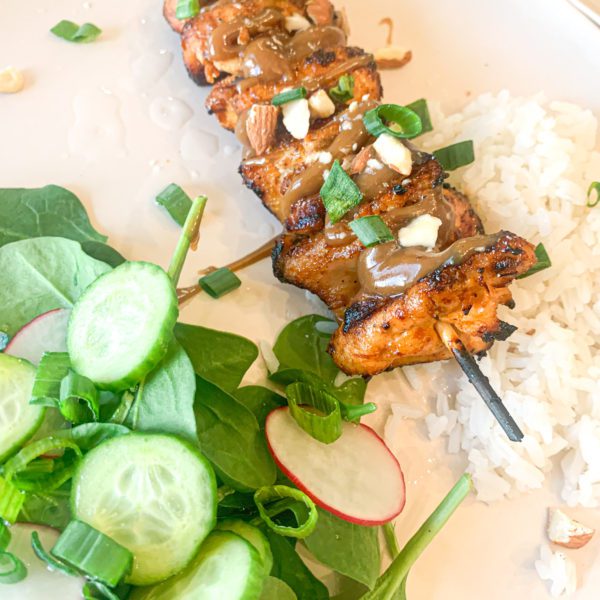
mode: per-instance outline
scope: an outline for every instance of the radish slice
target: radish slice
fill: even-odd
[[[25,359],[37,366],[45,352],[67,352],[66,338],[68,321],[71,313],[70,309],[55,309],[38,316],[20,329],[6,347],[5,353]]]
[[[0,593],[1,600],[58,600],[81,599],[81,592],[84,580],[79,578],[68,576],[59,572],[49,570],[44,562],[37,558],[33,552],[31,545],[31,533],[36,530],[46,551],[51,549],[59,536],[59,532],[49,527],[24,523],[18,523],[10,527],[11,540],[7,550],[22,560],[27,568],[27,577],[19,583],[2,585]]]
[[[342,422],[342,436],[330,444],[323,444],[312,437],[299,426],[290,414],[287,406],[273,410],[267,417],[265,431],[270,451],[279,467],[295,485],[313,499],[315,503],[342,519],[362,525],[379,525],[390,521],[402,511],[405,503],[405,485],[401,468],[397,460],[379,436],[368,426]]]

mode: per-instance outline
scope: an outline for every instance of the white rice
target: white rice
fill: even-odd
[[[557,597],[564,594],[568,595],[573,593],[576,589],[577,585],[577,580],[576,567],[573,561],[568,558],[564,553],[559,551],[553,552],[547,544],[543,544],[540,549],[540,559],[535,562],[535,567],[537,572],[541,579],[546,580],[550,582],[550,591],[551,595]]]
[[[553,262],[552,268],[512,284],[516,310],[500,309],[500,318],[519,328],[506,342],[498,342],[479,364],[525,433],[523,444],[510,443],[473,388],[455,365],[447,362],[402,369],[414,389],[430,398],[432,412],[424,418],[431,438],[446,437],[448,452],[465,454],[480,500],[490,502],[544,485],[556,456],[563,474],[561,496],[569,506],[600,507],[600,269],[600,207],[586,208],[586,192],[591,181],[600,179],[600,153],[595,150],[598,121],[590,111],[564,102],[548,101],[541,95],[530,98],[515,98],[505,91],[496,95],[485,94],[472,101],[461,113],[443,117],[438,108],[430,106],[435,130],[419,141],[428,151],[469,138],[475,142],[476,163],[455,172],[449,180],[472,199],[489,233],[507,228],[535,243],[543,242]],[[395,408],[386,428],[386,435],[395,437],[402,418],[409,416]]]

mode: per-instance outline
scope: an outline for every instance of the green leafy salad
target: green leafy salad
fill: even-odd
[[[404,478],[397,460],[378,435],[359,420],[377,407],[364,401],[367,383],[361,378],[344,378],[326,351],[335,322],[312,314],[289,323],[274,341],[266,386],[243,384],[244,376],[258,356],[257,346],[245,337],[179,321],[177,285],[185,258],[198,233],[206,198],[184,201],[178,188],[158,199],[183,227],[167,271],[149,262],[126,260],[93,228],[79,198],[64,188],[49,186],[39,189],[0,189],[0,598],[39,598],[50,592],[66,599],[73,588],[83,598],[150,600],[317,600],[329,598],[403,599],[410,567],[470,491],[470,479],[464,475],[402,550],[397,547],[393,524],[405,505]],[[216,297],[237,287],[225,268],[201,287]],[[317,562],[338,574],[334,593],[311,571]],[[380,532],[393,561],[381,574]]]

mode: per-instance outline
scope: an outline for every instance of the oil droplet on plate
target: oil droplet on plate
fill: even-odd
[[[149,107],[149,112],[151,120],[158,126],[168,131],[175,131],[181,128],[193,115],[192,109],[184,102],[178,99],[170,97],[160,97],[153,100]]]

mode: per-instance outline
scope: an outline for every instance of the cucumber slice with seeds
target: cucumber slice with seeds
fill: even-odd
[[[262,561],[256,549],[246,540],[232,532],[215,530],[208,537],[201,547],[198,554],[190,565],[180,574],[154,587],[136,589],[131,596],[131,600],[259,600],[263,584],[265,578]]]
[[[71,500],[74,517],[87,523],[110,537],[131,551],[134,556],[133,568],[127,582],[137,585],[147,585],[159,582],[181,571],[194,557],[200,545],[216,523],[216,486],[214,474],[208,462],[191,444],[173,436],[162,434],[140,434],[134,433],[108,440],[90,451],[84,458],[73,479]]]
[[[36,370],[28,361],[5,354],[0,353],[0,463],[15,451],[36,432],[42,423],[45,411],[43,407],[28,404],[29,402],[34,382]]]
[[[165,355],[178,314],[177,294],[166,272],[156,265],[144,262],[127,262],[102,276],[90,285],[74,306],[69,325],[67,343],[72,364],[75,370],[90,379],[100,387],[117,391],[126,389],[136,384],[156,366]]]

